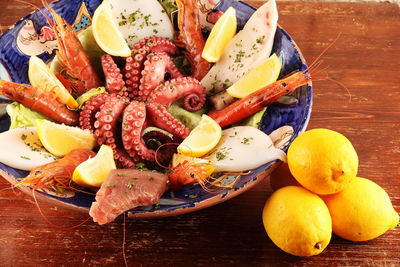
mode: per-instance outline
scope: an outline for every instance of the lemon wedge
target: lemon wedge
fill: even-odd
[[[29,62],[28,75],[31,85],[45,91],[53,91],[55,95],[62,103],[67,105],[70,109],[75,109],[78,107],[78,103],[76,101],[64,86],[51,71],[50,69],[41,59],[36,56],[31,56]]]
[[[221,137],[222,132],[221,128],[218,123],[208,116],[203,114],[199,123],[190,133],[177,148],[178,152],[186,156],[196,157],[200,157],[206,154],[214,148],[218,143]]]
[[[111,147],[106,145],[102,145],[99,150],[95,157],[89,159],[81,163],[74,171],[73,175],[72,180],[79,185],[86,187],[100,187],[101,185],[106,179],[111,170],[116,169],[116,166],[113,155],[113,151]]]
[[[92,22],[93,24],[93,34],[96,41],[100,48],[107,53],[114,56],[127,57],[131,55],[131,51],[124,38],[122,34],[119,30],[116,22],[113,17],[109,1],[105,0],[95,11]]]
[[[43,119],[38,119],[34,121],[37,130],[38,136],[43,146],[52,154],[58,157],[61,157],[67,154],[71,151],[75,149],[93,149],[96,145],[96,139],[95,135],[88,130],[83,130],[77,127],[73,127],[48,121]]]
[[[243,98],[252,93],[276,81],[279,75],[281,68],[281,63],[279,59],[276,54],[274,54],[258,65],[247,73],[240,79],[227,89],[228,94],[234,97],[239,98]]]
[[[220,58],[225,48],[231,40],[236,33],[237,25],[236,11],[234,7],[229,7],[225,12],[218,20],[212,29],[208,38],[206,42],[202,53],[202,57],[209,62],[217,62]]]

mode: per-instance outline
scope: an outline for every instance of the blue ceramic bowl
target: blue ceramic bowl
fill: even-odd
[[[128,212],[129,216],[145,218],[168,216],[185,213],[208,207],[227,200],[248,190],[270,174],[279,163],[274,161],[253,170],[248,174],[237,177],[227,177],[236,180],[233,188],[224,190],[216,194],[212,194],[205,191],[198,185],[188,186],[178,191],[166,192],[158,204],[146,207],[137,208]],[[37,53],[45,62],[54,57],[55,52],[50,45],[42,51],[31,51],[26,49],[25,45],[35,41],[33,37],[30,41],[27,34],[20,34],[33,25],[37,33],[47,24],[43,16],[37,10],[20,20],[0,37],[0,78],[22,83],[28,83],[27,71],[28,67],[29,53]],[[293,127],[294,133],[289,142],[283,150],[287,151],[288,146],[299,133],[305,130],[310,116],[312,103],[312,82],[296,90],[294,95],[298,100],[298,104],[289,106],[278,104],[271,105],[263,116],[260,128],[267,134],[285,125]],[[90,24],[93,13],[100,3],[100,0],[61,0],[51,4],[52,8],[78,30],[86,27]],[[283,62],[282,66],[281,77],[295,71],[308,69],[299,49],[287,32],[278,26],[272,52],[280,55]],[[73,197],[61,198],[46,194],[41,192],[39,197],[55,204],[82,211],[87,212],[94,200],[94,196],[89,194],[77,193]],[[240,28],[256,9],[240,1],[225,0],[220,2],[214,9],[224,11],[233,4],[237,11]],[[15,184],[18,177],[25,177],[27,172],[12,168],[0,163],[0,174],[7,179],[10,183]],[[9,118],[4,112],[4,107],[8,100],[0,98],[0,131],[6,131],[9,126]],[[31,193],[31,189],[24,187],[20,189],[27,193]]]

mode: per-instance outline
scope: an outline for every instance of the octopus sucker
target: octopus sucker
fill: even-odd
[[[139,95],[138,100],[142,101],[146,101],[147,98],[151,91],[153,91],[160,83],[164,82],[165,76],[168,73],[171,78],[178,78],[183,76],[179,71],[175,65],[172,60],[166,53],[162,52],[155,52],[147,55],[147,59],[144,63],[144,68],[142,72],[142,77],[140,81],[139,91]]]
[[[154,103],[147,103],[146,108],[148,115],[151,119],[151,121],[155,126],[159,128],[167,131],[174,135],[179,137],[183,139],[189,136],[190,130],[174,117],[170,114],[166,107],[162,105]]]
[[[127,89],[125,85],[125,81],[123,80],[123,76],[120,69],[116,64],[113,59],[111,55],[106,54],[101,57],[101,60],[103,71],[105,75],[106,84],[106,88],[109,93],[114,93],[118,94],[122,96],[128,96],[128,94]]]
[[[122,73],[111,55],[102,56],[102,65],[105,73],[108,92],[94,97],[87,101],[83,106],[80,119],[81,128],[88,129],[96,135],[98,144],[106,144],[112,148],[117,165],[126,168],[135,168],[135,164],[139,162],[154,163],[155,161],[167,163],[170,159],[170,155],[176,150],[176,143],[188,136],[190,131],[187,127],[169,113],[168,108],[173,102],[182,99],[184,108],[190,111],[196,111],[203,107],[206,99],[205,89],[197,79],[190,77],[183,77],[173,62],[170,56],[178,53],[178,49],[172,41],[161,37],[149,37],[141,40],[133,46],[132,56],[127,58]],[[158,132],[146,135],[146,141],[143,135],[144,129],[150,126],[154,126],[166,131],[172,136],[164,135]],[[162,153],[157,154],[155,150],[162,143],[170,143],[169,145],[161,147]]]
[[[145,40],[145,45],[150,48],[151,52],[164,52],[170,55],[174,55],[178,53],[178,49],[174,43],[170,40],[166,38],[156,36],[152,36],[150,37],[146,37]]]
[[[146,116],[138,116],[137,114],[146,114],[146,104],[142,102],[136,101],[132,101],[125,109],[123,116],[122,129],[122,140],[124,147],[127,152],[131,157],[138,155],[143,159],[149,161],[155,161],[155,151],[148,148],[147,147],[142,138],[141,134],[146,124]]]
[[[189,111],[195,111],[201,109],[204,105],[206,100],[206,96],[205,89],[197,79],[189,77],[179,77],[171,80],[153,90],[148,97],[148,102],[158,103],[169,107],[173,102],[181,98],[184,98],[183,104],[185,109]]]
[[[131,99],[136,99],[138,95],[138,91],[140,83],[141,75],[141,71],[143,67],[144,61],[145,61],[147,52],[143,49],[139,49],[134,52],[132,56],[126,59],[126,63],[124,69],[124,76],[125,76],[128,95]]]
[[[164,53],[167,55],[174,55],[178,53],[178,49],[172,41],[162,37],[151,36],[153,37],[148,37],[141,40],[135,44],[132,50],[132,56],[127,58],[124,69],[124,74],[126,86],[128,94],[131,99],[137,99],[139,95],[139,86],[144,83],[141,82],[142,76],[142,71],[144,68],[146,59],[148,59],[148,55],[152,53]],[[172,70],[175,74],[177,70],[176,67]],[[143,101],[142,97],[138,98]]]
[[[79,122],[81,128],[90,130],[93,134],[95,132],[95,128],[94,126],[96,119],[96,113],[100,110],[101,106],[105,103],[110,96],[108,93],[103,93],[91,98],[84,104],[80,113]]]
[[[97,137],[99,145],[104,144],[111,146],[113,150],[115,159],[121,166],[126,167],[133,168],[135,165],[134,160],[129,157],[124,150],[122,146],[120,138],[117,134],[120,127],[118,121],[122,114],[126,106],[126,101],[125,99],[115,95],[109,95],[105,103],[101,106],[99,111],[97,112],[95,116],[97,119],[94,124],[95,129],[94,133]]]

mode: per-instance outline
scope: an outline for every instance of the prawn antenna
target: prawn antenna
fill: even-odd
[[[164,166],[158,159],[158,156],[160,152],[158,151],[163,147],[172,145],[175,146],[179,146],[179,143],[164,143],[157,147],[157,150],[156,148],[154,159],[155,157],[155,162],[161,167],[165,169],[171,170],[174,169],[168,166]]]
[[[39,212],[44,220],[51,226],[57,229],[62,230],[71,230],[79,227],[84,224],[91,219],[90,215],[88,218],[76,225],[74,225],[70,227],[63,227],[55,224],[48,219],[43,212],[40,206],[36,197],[35,191],[36,190],[32,189],[32,195]]]
[[[11,187],[7,187],[0,189],[0,192],[8,190],[10,190],[10,189],[14,191],[15,193],[14,188],[14,186],[9,186]]]
[[[350,90],[342,83],[330,77],[329,76],[327,73],[325,77],[315,76],[316,75],[312,76],[316,78],[317,79],[313,81],[317,81],[324,80],[330,81],[335,83],[347,91],[349,98],[349,103],[351,103],[352,97]]]
[[[335,39],[321,52],[319,56],[317,56],[317,57],[309,66],[307,70],[313,67],[330,48],[337,42],[340,37],[342,33],[343,32],[339,32]]]
[[[324,80],[330,81],[335,83],[344,89],[345,89],[348,94],[349,98],[349,104],[351,101],[352,97],[349,89],[342,83],[330,77],[329,76],[327,72],[325,72],[325,76],[320,76],[316,75],[326,70],[328,67],[321,69],[320,68],[323,62],[322,58],[323,54],[324,56],[328,50],[337,42],[340,37],[342,33],[343,32],[339,32],[335,39],[323,50],[320,54],[303,72],[304,73],[310,73],[313,79],[313,81],[317,81]]]
[[[44,17],[51,26],[53,26],[55,25],[53,20],[42,10],[43,9],[34,4],[23,0],[15,0],[20,3],[28,5],[39,11]],[[46,1],[42,1],[42,5],[43,4],[45,9],[46,9],[50,8],[47,2]]]

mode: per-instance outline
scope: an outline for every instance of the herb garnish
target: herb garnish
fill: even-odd
[[[253,140],[253,137],[248,137],[250,138],[244,137],[242,141],[241,142],[242,144],[249,145],[251,140]]]

